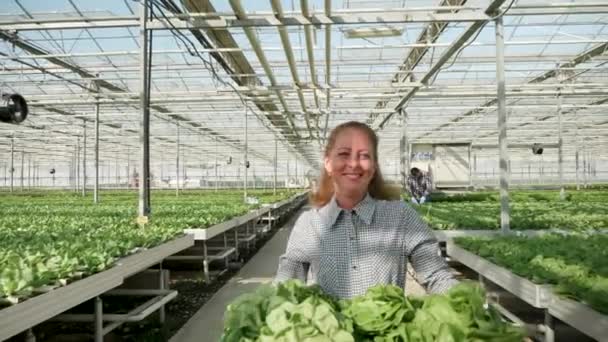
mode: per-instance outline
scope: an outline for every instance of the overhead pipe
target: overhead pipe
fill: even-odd
[[[277,27],[290,70],[293,79],[296,86],[297,95],[302,109],[305,114],[305,120],[307,128],[312,138],[313,134],[310,124],[310,117],[306,107],[304,96],[301,87],[300,89],[301,83],[298,75],[297,68],[291,44],[286,26],[279,26]],[[281,0],[271,0],[271,4],[278,20],[283,20],[284,15],[281,3]]]
[[[304,28],[305,37],[307,53],[311,78],[313,84],[318,87],[318,80],[316,72],[314,53],[313,38],[313,27],[310,25],[306,25]],[[310,20],[311,16],[309,10],[308,4],[308,0],[300,0],[302,13],[306,18]],[[318,100],[317,90],[313,88],[313,94],[316,108],[320,110],[319,98]]]
[[[249,27],[242,27],[250,43],[272,86],[278,86],[276,80],[264,53],[258,41],[253,28]],[[274,90],[285,112],[287,118],[295,134],[298,135],[293,116],[290,112],[286,102],[283,96],[279,90]],[[244,20],[248,18],[239,0],[230,0],[230,4],[237,18]]]

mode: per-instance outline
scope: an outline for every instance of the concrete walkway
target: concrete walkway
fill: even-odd
[[[284,253],[289,235],[295,221],[302,211],[307,210],[306,206],[293,215],[287,223],[279,229],[272,239],[268,241],[232,279],[225,285],[172,337],[170,342],[216,342],[220,339],[223,328],[223,317],[227,305],[240,295],[252,291],[262,283],[271,282],[276,273],[279,256]],[[406,293],[420,295],[425,293],[424,289],[408,274],[406,285]]]
[[[263,283],[271,282],[276,273],[279,257],[284,253],[289,235],[295,221],[302,211],[309,208],[305,207],[293,215],[259,251],[250,259],[248,263],[201,308],[169,341],[174,342],[214,342],[219,341],[223,328],[223,317],[227,305],[240,295],[252,291]]]

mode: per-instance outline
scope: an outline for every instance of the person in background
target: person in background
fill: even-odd
[[[410,174],[407,180],[407,189],[411,195],[411,199],[412,203],[417,204],[423,204],[430,200],[430,193],[432,189],[432,183],[430,178],[427,173],[426,173],[415,167],[410,170]]]
[[[390,188],[385,183],[379,166],[378,137],[370,127],[363,123],[351,121],[340,125],[333,129],[326,143],[318,191],[311,194],[310,201],[313,208],[301,214],[293,228],[284,254],[280,257],[278,269],[274,282],[281,282],[290,279],[298,279],[306,283],[311,278],[327,293],[341,299],[351,298],[365,293],[367,289],[378,284],[392,284],[405,289],[407,266],[408,261],[412,264],[418,282],[432,293],[442,293],[456,283],[445,261],[440,255],[436,238],[414,209],[400,201],[399,189]]]

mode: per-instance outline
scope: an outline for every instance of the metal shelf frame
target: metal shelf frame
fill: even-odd
[[[273,225],[273,220],[267,220],[267,222],[261,230],[256,226],[262,219],[272,217],[276,218],[289,212],[298,207],[304,202],[307,192],[302,192],[282,201],[265,205],[261,208],[242,215],[205,229],[200,229],[192,228],[183,230],[185,233],[193,236],[194,240],[202,242],[202,254],[186,255],[177,255],[167,258],[167,260],[178,261],[202,261],[204,278],[206,282],[211,282],[211,275],[209,264],[213,261],[220,260],[224,260],[226,269],[229,267],[229,257],[234,255],[238,260],[240,251],[240,245],[245,245],[247,249],[247,253],[251,251],[250,241],[243,239],[241,228],[245,228],[245,234],[249,236],[250,234],[263,235],[272,229]],[[208,243],[212,238],[216,238],[223,234],[224,246],[220,248],[212,254]],[[228,236],[231,232],[233,236],[232,240],[233,246],[229,245]]]
[[[538,285],[522,277],[516,275],[504,268],[496,265],[458,246],[453,241],[448,241],[447,246],[447,254],[453,259],[472,269],[485,278],[495,283],[524,301],[535,308],[546,309],[551,301],[551,288],[547,285]]]
[[[554,317],[573,327],[587,335],[599,341],[604,342],[608,342],[608,315],[600,313],[592,309],[588,306],[579,302],[568,299],[562,298],[556,295],[552,295],[552,299],[548,308],[549,313]]]
[[[172,240],[155,247],[145,250],[118,260],[114,266],[109,269],[24,301],[4,309],[0,310],[0,340],[4,340],[35,326],[84,302],[94,298],[115,288],[122,284],[126,278],[159,263],[167,257],[193,245],[194,241],[192,236],[187,235]]]
[[[551,342],[555,340],[554,318],[558,318],[565,323],[585,334],[599,341],[608,341],[608,316],[598,312],[583,303],[563,298],[553,292],[551,285],[541,284],[536,284],[526,279],[516,275],[508,270],[495,264],[456,245],[453,241],[449,240],[447,244],[447,252],[450,258],[461,263],[477,272],[481,283],[487,279],[534,307],[544,311],[545,319],[542,331],[546,342]]]

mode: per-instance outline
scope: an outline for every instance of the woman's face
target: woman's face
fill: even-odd
[[[352,194],[357,195],[367,192],[369,184],[375,173],[375,156],[373,156],[373,147],[372,143],[366,134],[361,130],[354,128],[350,128],[339,133],[332,149],[325,158],[324,162],[326,171],[331,177],[333,181],[335,190],[337,194]]]

